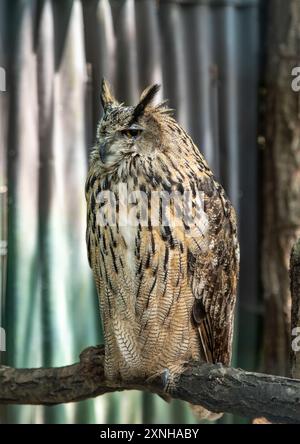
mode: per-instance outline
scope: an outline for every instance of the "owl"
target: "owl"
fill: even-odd
[[[87,224],[86,238],[89,262],[93,272],[98,294],[105,341],[105,375],[109,380],[118,381],[144,380],[160,375],[169,385],[183,370],[185,365],[192,360],[204,362],[230,364],[239,263],[239,250],[235,212],[222,187],[216,180],[206,161],[190,137],[172,116],[172,112],[164,102],[154,105],[153,99],[159,89],[159,85],[152,85],[143,92],[136,106],[126,106],[115,99],[107,82],[103,79],[101,97],[104,113],[97,129],[96,142],[91,154],[88,175],[86,182]],[[214,418],[212,414],[200,406],[196,411],[201,418]]]

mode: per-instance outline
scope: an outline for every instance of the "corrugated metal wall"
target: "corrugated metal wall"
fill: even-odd
[[[1,241],[8,241],[8,253],[1,247],[1,272],[3,323],[7,333],[7,351],[4,358],[7,364],[17,366],[63,365],[75,360],[83,347],[102,342],[97,301],[85,252],[85,214],[84,185],[89,150],[93,143],[96,124],[101,113],[99,98],[100,82],[103,75],[110,80],[119,99],[131,103],[137,100],[139,92],[149,83],[158,82],[163,84],[161,96],[169,99],[181,124],[190,132],[228,192],[239,213],[242,261],[235,359],[240,366],[250,369],[255,368],[257,316],[257,197],[256,112],[258,60],[258,2],[254,0],[159,1],[151,0],[1,0],[0,5],[0,65],[7,70],[7,92],[0,92],[0,139]],[[169,407],[156,397],[140,393],[124,393],[105,396],[93,401],[53,408],[29,407],[9,407],[1,412],[3,422],[186,422],[194,420],[180,402],[175,402]]]

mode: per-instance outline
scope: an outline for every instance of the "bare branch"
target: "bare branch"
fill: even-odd
[[[191,363],[183,374],[179,376],[170,393],[172,397],[184,400],[196,404],[200,404],[214,412],[222,411],[232,413],[251,418],[264,416],[273,422],[300,423],[300,381],[286,378],[248,372],[238,369],[229,368],[222,365]],[[166,395],[163,385],[163,381],[159,378],[151,381],[134,381],[130,383],[113,383],[105,379],[103,368],[104,358],[104,347],[88,347],[80,356],[80,362],[69,366],[57,368],[19,369],[0,366],[0,403],[7,404],[29,404],[52,405],[77,401],[98,396],[109,392],[135,389],[142,390],[147,390],[153,393]]]

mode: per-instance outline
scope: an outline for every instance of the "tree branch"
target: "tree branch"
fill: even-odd
[[[264,416],[273,422],[294,423],[300,423],[300,380],[296,380],[280,377],[248,372],[238,369],[229,368],[222,365],[191,363],[175,382],[170,392],[171,397],[184,400],[196,404],[200,404],[212,411],[217,412],[222,411],[252,418],[260,416]],[[69,366],[57,368],[18,369],[0,366],[0,404],[29,404],[52,405],[83,400],[101,395],[109,392],[135,389],[148,391],[162,395],[166,395],[162,380],[158,378],[150,381],[134,381],[130,383],[113,383],[105,379],[103,367],[104,361],[104,346],[86,348],[80,356],[80,362]]]
[[[182,374],[178,376],[167,393],[165,392],[162,377],[145,381],[119,382],[113,382],[106,380],[104,373],[104,346],[86,348],[80,355],[80,362],[69,366],[54,368],[17,369],[4,366],[0,366],[0,404],[54,405],[63,403],[74,402],[98,396],[109,392],[136,389],[149,391],[166,397],[166,393],[179,399],[195,404],[199,404],[214,412],[226,412],[250,418],[263,418],[264,423],[268,421],[287,423],[300,423],[300,379],[294,379],[250,372],[223,366],[219,364],[190,363]],[[300,327],[300,239],[295,245],[291,254],[290,268],[292,303],[292,327]],[[299,354],[294,351],[292,355],[292,370],[293,376],[300,377],[300,367]]]

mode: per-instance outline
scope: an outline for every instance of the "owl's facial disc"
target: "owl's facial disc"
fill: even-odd
[[[103,164],[115,163],[121,160],[125,154],[131,154],[136,152],[136,144],[140,139],[144,131],[144,127],[139,124],[135,123],[130,123],[128,124],[122,125],[117,128],[115,128],[113,132],[107,136],[100,139],[99,142],[99,156]]]
[[[146,118],[148,107],[161,86],[155,84],[150,86],[144,90],[137,105],[135,106],[125,106],[117,101],[112,94],[108,83],[103,78],[101,93],[101,98],[104,114],[97,131],[97,141],[99,157],[103,165],[107,167],[114,166],[129,156],[139,154],[143,157],[153,153],[153,143],[157,138],[157,130],[150,120]]]

